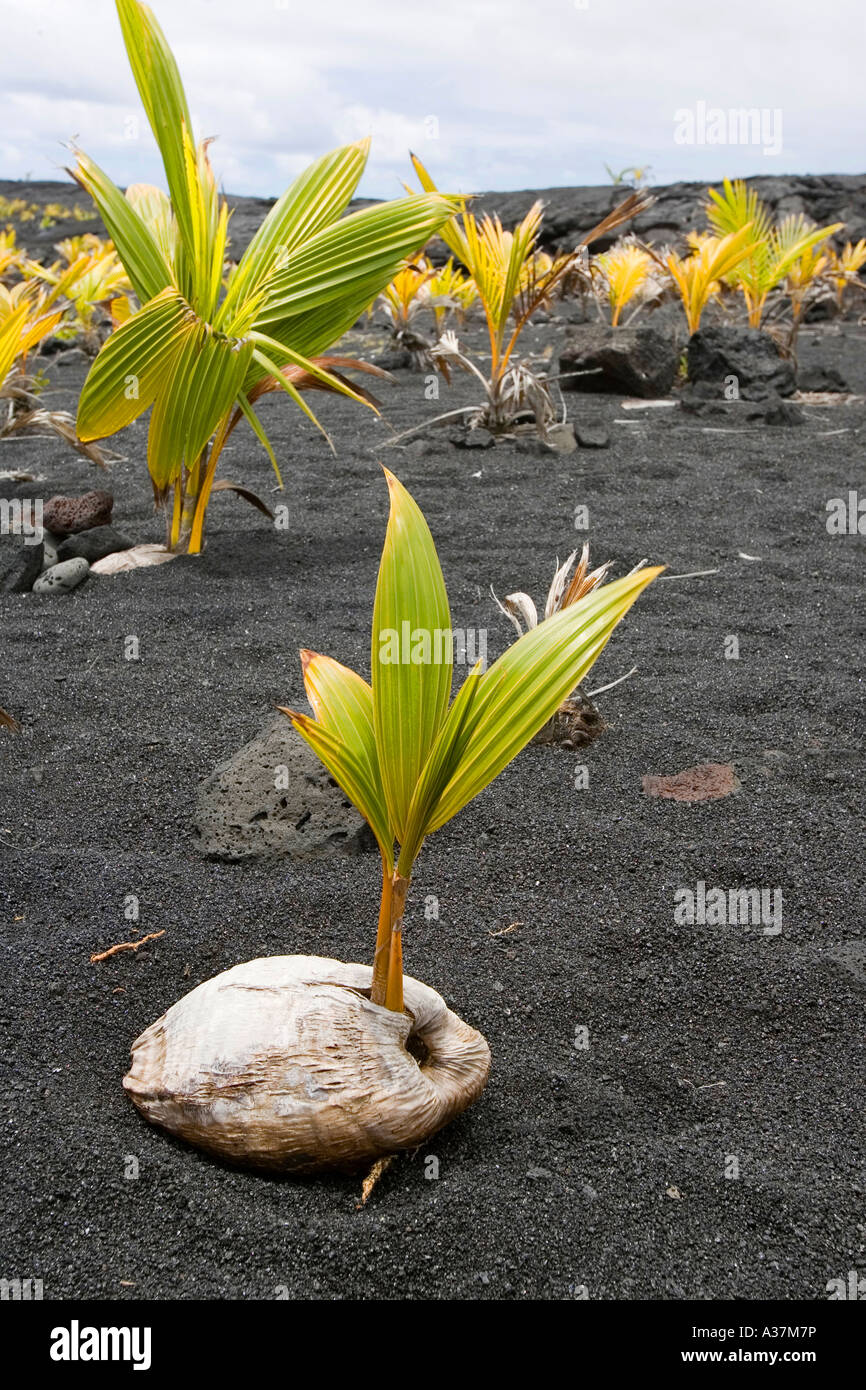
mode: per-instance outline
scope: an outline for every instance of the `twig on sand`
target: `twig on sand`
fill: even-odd
[[[387,1155],[374,1163],[363,1183],[362,1188],[361,1200],[356,1205],[356,1210],[361,1210],[366,1204],[382,1176],[394,1160],[395,1155]]]
[[[500,937],[510,933],[524,925],[524,922],[516,921],[505,927],[494,931],[489,931],[488,934],[491,937]]]
[[[587,692],[587,698],[592,698],[597,695],[611,689],[630,678],[638,671],[638,667],[634,666],[630,671],[613,681]]]
[[[90,963],[97,963],[119,952],[126,950],[136,951],[145,944],[165,934],[165,928],[157,932],[149,934],[137,941],[118,943],[104,951],[90,955]]]
[[[658,577],[666,580],[685,579],[712,575],[719,573],[719,568],[714,568],[705,570],[691,572],[680,574],[666,574]]]
[[[390,439],[384,441],[377,447],[397,447],[400,442],[433,426],[460,417],[477,412],[479,408],[475,406],[470,406],[456,409],[433,417],[394,436]]]

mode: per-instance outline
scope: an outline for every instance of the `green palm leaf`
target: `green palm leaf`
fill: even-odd
[[[451,687],[453,654],[448,597],[432,536],[420,509],[400,482],[386,470],[390,496],[390,513],[380,566],[374,605],[371,658],[374,726],[386,801],[397,838],[403,841],[410,802],[447,710]]]
[[[369,141],[365,140],[333,151],[317,160],[304,171],[274,205],[250,242],[232,277],[221,311],[226,323],[238,305],[246,302],[274,267],[278,255],[287,255],[299,245],[340,217],[354,194],[367,160]]]
[[[189,251],[193,244],[193,217],[189,199],[184,130],[191,139],[192,125],[183,87],[177,66],[162,30],[150,8],[136,0],[116,0],[124,40],[130,65],[147,117],[161,153],[174,209],[185,245]]]
[[[389,870],[393,868],[394,833],[388,815],[379,769],[373,724],[373,700],[371,688],[360,676],[331,658],[303,650],[301,654],[306,692],[315,716],[312,720],[304,714],[282,709],[296,729],[316,753],[371,826]]]
[[[420,248],[451,213],[455,202],[440,195],[424,194],[363,209],[316,233],[291,255],[285,268],[274,271],[263,286],[263,299],[255,320],[256,328],[266,328],[274,336],[282,336],[271,327],[283,324],[287,319],[340,299],[361,281],[385,285],[405,258]]]
[[[76,432],[83,441],[104,438],[129,425],[153,403],[183,344],[194,335],[199,320],[175,289],[169,288],[158,295],[110,336],[90,370],[79,400]]]
[[[76,167],[67,172],[91,195],[120,257],[137,296],[144,303],[175,282],[175,277],[156,240],[145,223],[124,195],[98,165],[85,154],[76,150]]]

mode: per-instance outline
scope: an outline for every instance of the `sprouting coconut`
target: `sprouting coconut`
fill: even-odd
[[[419,1144],[477,1099],[487,1080],[491,1055],[482,1035],[454,1015],[435,991],[403,974],[402,923],[413,867],[426,837],[451,819],[488,784],[545,725],[601,653],[612,631],[659,569],[645,568],[591,591],[526,632],[486,671],[479,661],[451,700],[454,647],[448,598],[433,539],[419,507],[394,476],[387,472],[391,505],[374,606],[370,684],[331,657],[301,652],[305,684],[313,715],[284,711],[370,825],[382,855],[382,891],[374,962],[367,966],[305,956],[282,956],[249,961],[205,982],[172,1007],[137,1040],[125,1086],[143,1115],[173,1133],[230,1161],[284,1172],[355,1166]]]

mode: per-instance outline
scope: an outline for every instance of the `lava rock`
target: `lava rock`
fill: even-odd
[[[795,403],[777,396],[771,396],[765,401],[758,403],[761,417],[755,416],[751,418],[761,418],[763,423],[769,426],[798,426],[805,423],[806,417],[801,407]]]
[[[90,529],[106,525],[110,522],[114,501],[112,494],[106,491],[92,491],[80,496],[54,496],[45,504],[43,522],[46,528],[61,538]]]
[[[484,449],[495,446],[495,437],[484,427],[467,428],[452,431],[448,440],[458,448],[473,449]]]
[[[58,563],[39,575],[33,585],[33,592],[51,594],[69,593],[80,585],[88,576],[89,566],[87,560],[81,557],[75,557]]]
[[[795,426],[805,423],[805,415],[800,406],[773,393],[754,401],[746,399],[731,401],[725,400],[697,389],[688,389],[682,392],[681,403],[683,411],[699,418],[727,424],[733,428],[759,425],[774,426]]]
[[[800,368],[797,373],[797,386],[799,391],[810,393],[846,393],[850,392],[850,387],[841,374],[834,367],[815,366],[810,368]]]
[[[412,355],[408,349],[395,347],[385,349],[376,355],[372,360],[374,365],[386,371],[391,372],[397,370],[411,370],[414,366]]]
[[[569,455],[576,452],[578,446],[574,428],[570,422],[564,422],[551,425],[547,431],[547,442],[555,452],[564,455]]]
[[[615,328],[600,324],[569,328],[559,359],[562,389],[581,392],[614,392],[647,398],[658,398],[667,395],[673,386],[678,364],[677,352],[672,342],[649,326],[643,325],[633,328]],[[591,373],[571,377],[570,373]]]
[[[198,789],[195,817],[198,851],[209,857],[232,860],[288,855],[300,859],[336,854],[354,855],[376,848],[371,830],[285,716],[279,715],[266,725],[261,733],[216,767]]]
[[[43,357],[53,356],[68,349],[70,344],[68,339],[61,338],[51,334],[42,339],[39,345],[38,352],[38,356]]]
[[[607,428],[602,421],[587,421],[574,423],[574,430],[577,442],[581,448],[593,449],[608,448],[610,443],[610,436]]]
[[[58,563],[58,548],[61,543],[60,539],[51,532],[43,531],[43,555],[42,570],[43,572]]]
[[[110,525],[100,525],[74,534],[63,540],[58,549],[58,557],[60,562],[80,556],[92,564],[111,554],[131,549],[134,543]]]
[[[725,389],[733,384],[729,378],[735,378],[738,396],[742,400],[762,400],[770,396],[790,396],[797,387],[793,362],[784,356],[773,338],[759,330],[738,325],[713,325],[698,330],[688,341],[687,364],[689,381],[711,391],[721,399],[725,399]]]
[[[44,542],[28,543],[25,537],[13,534],[4,536],[0,547],[0,593],[24,593],[32,589],[42,570],[44,550]]]

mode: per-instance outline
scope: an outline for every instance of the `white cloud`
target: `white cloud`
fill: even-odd
[[[728,0],[724,7],[688,7],[679,0],[589,0],[586,9],[572,0],[407,0],[334,0],[319,6],[288,0],[152,0],[180,64],[198,134],[217,134],[213,161],[226,189],[275,195],[305,161],[342,140],[372,132],[373,148],[362,193],[394,196],[409,173],[407,147],[417,147],[441,185],[464,189],[540,187],[569,182],[605,182],[604,165],[652,164],[656,181],[763,172],[855,172],[862,169],[862,78],[866,32],[856,0],[820,7],[807,0]],[[139,139],[129,139],[130,118],[141,113],[111,0],[4,0],[3,46],[0,52],[0,177],[60,178],[64,142],[73,137],[119,181],[162,181],[156,150],[143,118]],[[781,109],[784,134],[782,155],[767,159],[759,148],[676,145],[673,113],[702,101],[709,106]]]

